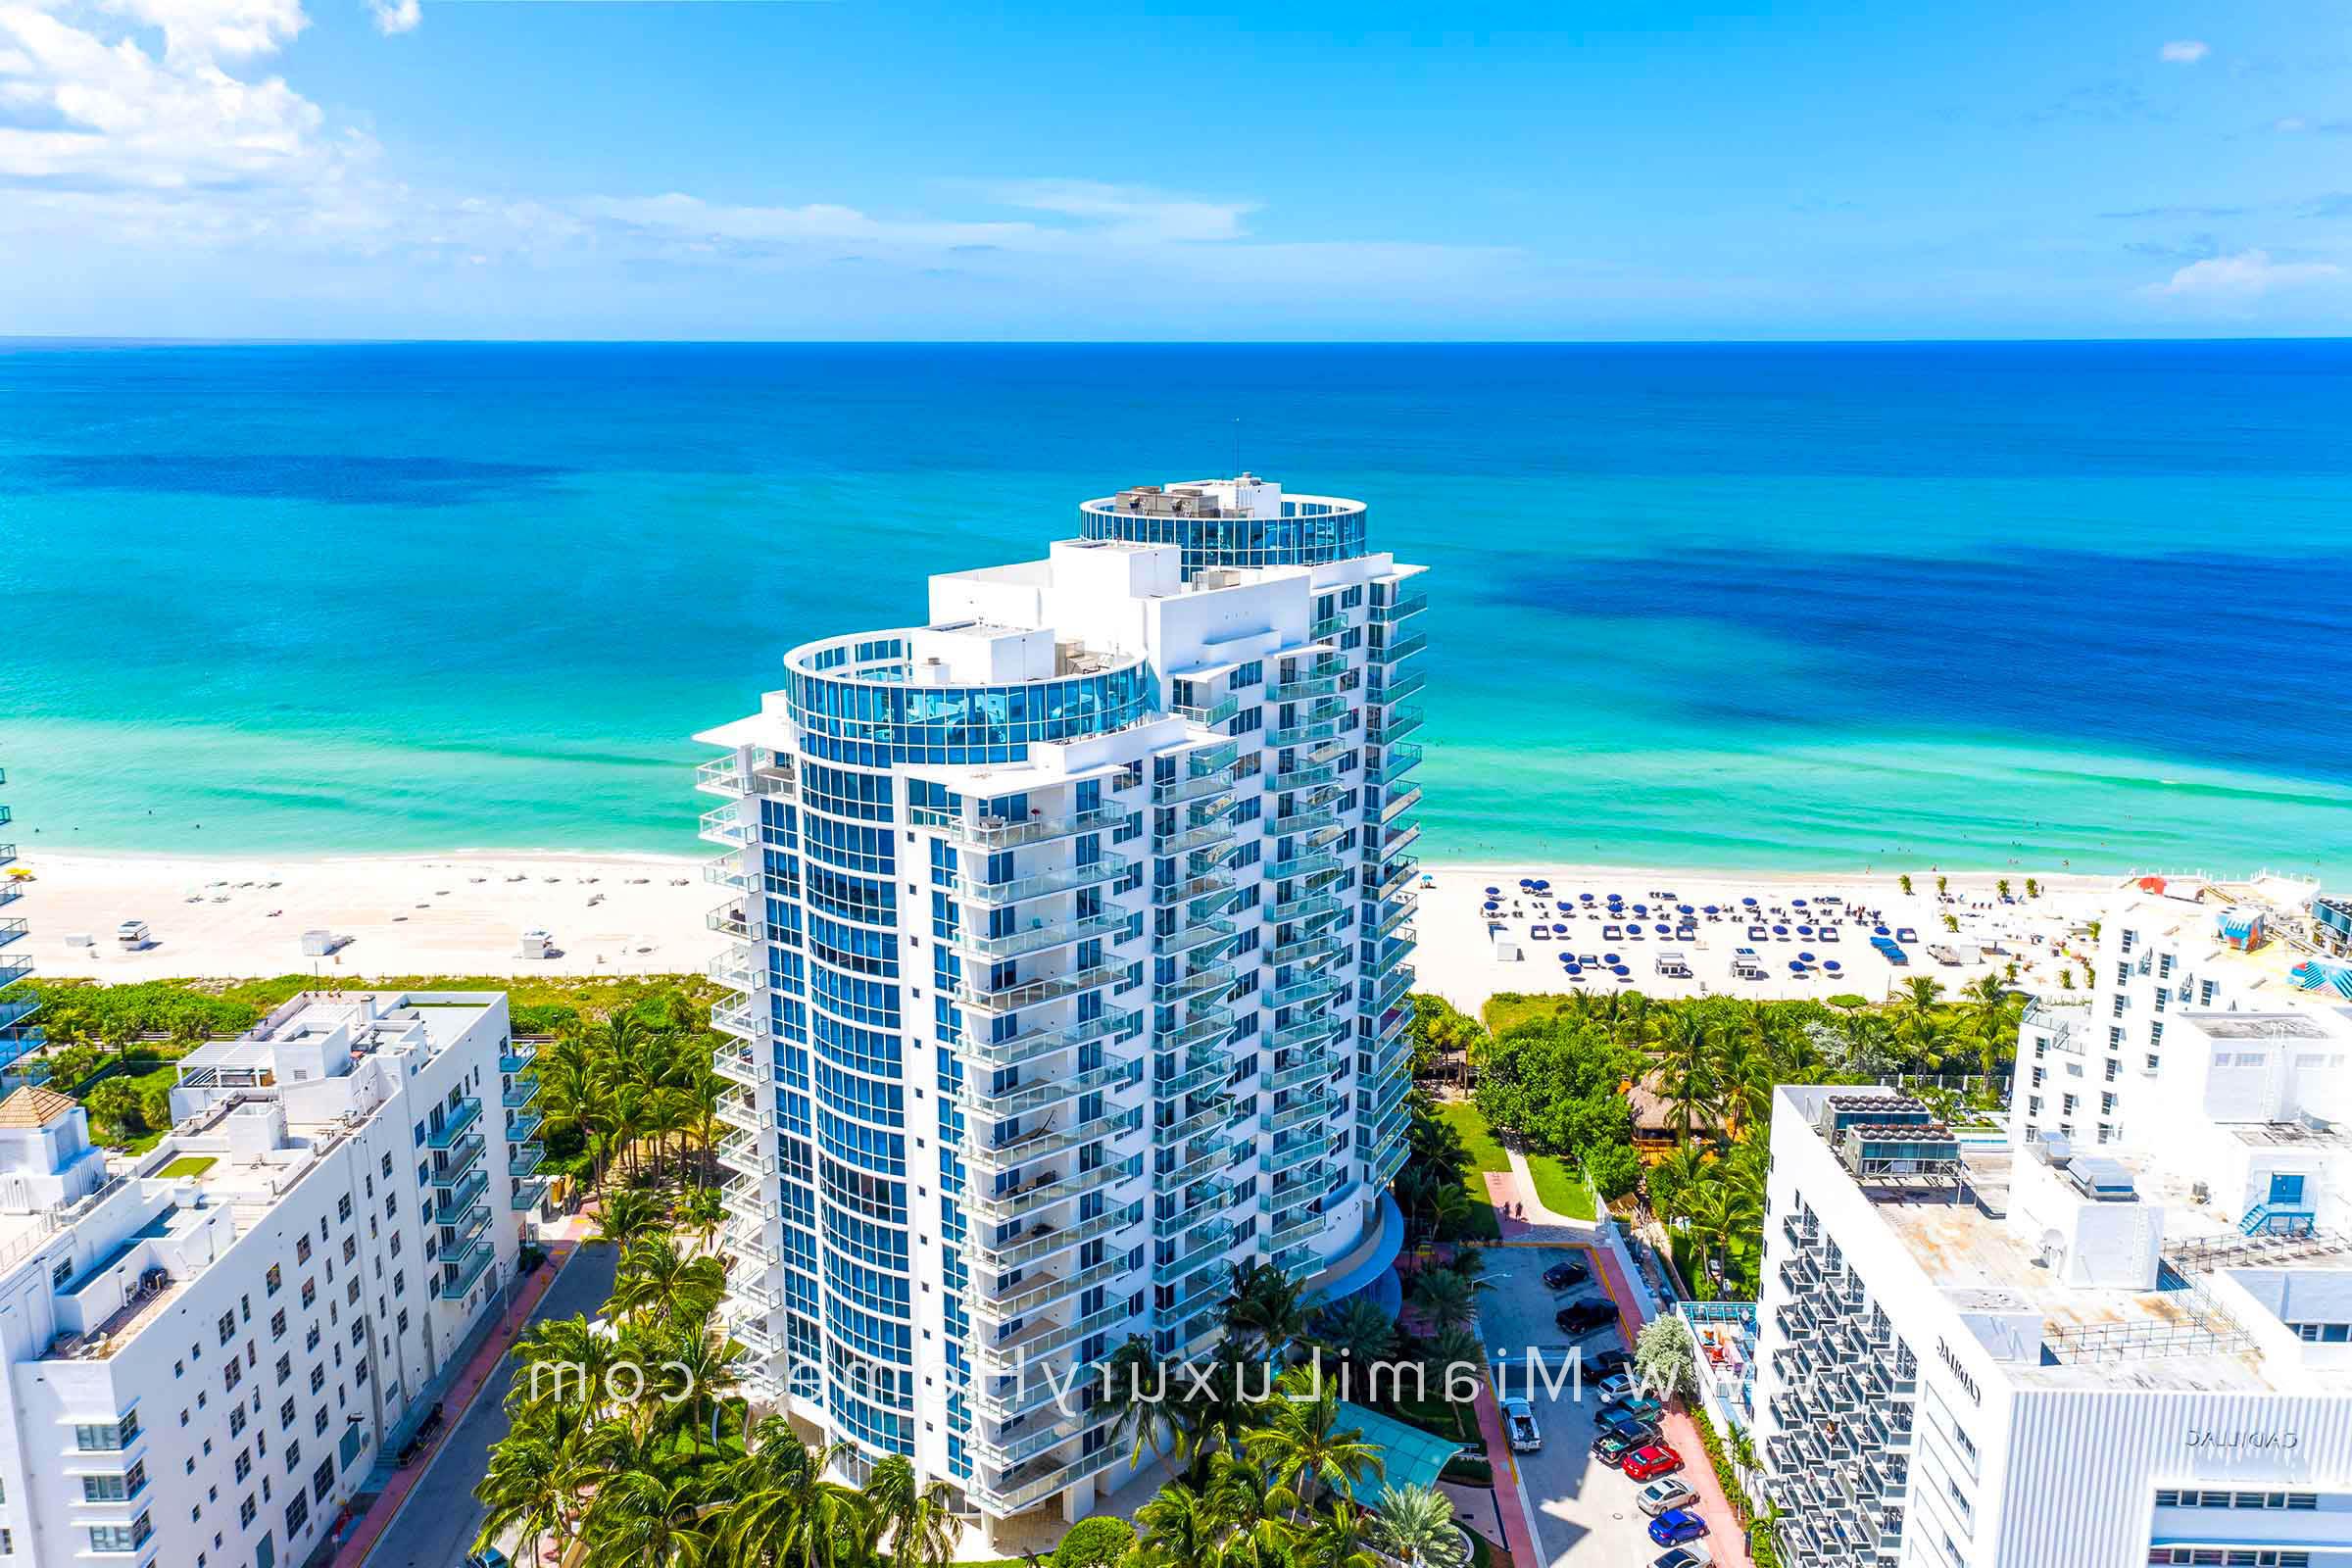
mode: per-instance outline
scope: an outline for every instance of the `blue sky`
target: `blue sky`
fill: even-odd
[[[1311,4],[1186,13],[707,0],[8,0],[0,5],[0,333],[205,336],[1122,338],[1623,338],[2343,334],[2352,316],[2352,16],[2338,4],[1893,7],[1832,3],[1708,8],[1631,3],[1478,8],[1475,29],[1431,26],[1448,8]]]

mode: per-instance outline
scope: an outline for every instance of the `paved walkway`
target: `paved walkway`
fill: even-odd
[[[1517,1463],[1506,1437],[1491,1385],[1482,1384],[1475,1406],[1481,1434],[1490,1461],[1504,1537],[1504,1544],[1518,1568],[1541,1568],[1545,1560],[1536,1544],[1532,1503],[1526,1492]]]
[[[475,1397],[529,1320],[530,1313],[552,1288],[577,1249],[572,1245],[560,1244],[550,1249],[547,1262],[532,1273],[501,1313],[501,1320],[440,1398],[445,1412],[442,1433],[426,1455],[398,1470],[367,1513],[358,1521],[334,1555],[333,1568],[360,1568],[401,1512],[412,1492],[429,1472],[442,1446],[464,1419]]]

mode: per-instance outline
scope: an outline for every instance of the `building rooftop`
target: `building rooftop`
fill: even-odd
[[[0,1128],[35,1128],[48,1125],[70,1114],[77,1103],[70,1097],[42,1086],[28,1085],[19,1089],[0,1102]]]
[[[1856,1183],[1892,1242],[1959,1312],[2004,1316],[2039,1341],[2038,1356],[2002,1361],[2001,1370],[2020,1387],[2295,1392],[2320,1382],[2352,1389],[2352,1373],[2267,1364],[2245,1323],[2232,1316],[2213,1288],[2216,1274],[2266,1265],[2323,1274],[2352,1269],[2352,1241],[2323,1237],[2247,1237],[2226,1219],[2192,1184],[2145,1154],[2105,1150],[2074,1160],[2062,1146],[2034,1153],[1964,1144],[1957,1171],[1945,1177],[1880,1182],[1864,1174]],[[2111,1260],[2158,1241],[2141,1228],[2152,1215],[2161,1233],[2153,1289],[2077,1284],[2063,1275],[2058,1232],[2030,1237],[2010,1219],[2014,1189],[2038,1183],[2043,1194],[2068,1194],[2094,1212],[2079,1246],[2105,1248]],[[1783,1088],[1813,1136],[1831,1090]],[[1846,1263],[1873,1287],[1884,1256],[1841,1236]],[[2323,1138],[2334,1135],[2299,1124],[2251,1124],[2246,1135]]]

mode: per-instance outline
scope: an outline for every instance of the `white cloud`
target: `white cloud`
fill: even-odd
[[[358,145],[323,137],[321,112],[276,76],[247,79],[229,74],[222,62],[243,62],[274,51],[301,31],[307,19],[292,0],[122,0],[109,12],[0,1],[0,179],[20,187],[84,192],[122,189],[185,190],[333,176],[331,165]],[[161,29],[163,52],[154,54],[141,41],[146,29]]]
[[[1221,241],[1245,237],[1244,218],[1259,209],[1256,203],[1207,201],[1171,195],[1149,189],[1085,181],[1042,179],[1007,183],[985,188],[1002,205],[1097,222],[1104,226],[1100,238],[1120,242]]]
[[[2253,299],[2277,289],[2328,280],[2344,275],[2342,268],[2328,263],[2278,263],[2267,252],[2257,249],[2196,262],[2179,269],[2157,292],[2172,296],[2240,300]]]
[[[368,0],[368,8],[379,31],[387,36],[412,31],[420,24],[421,16],[419,0]]]
[[[2193,65],[2207,58],[2211,52],[2210,46],[2202,40],[2186,39],[2167,41],[2160,49],[2159,57],[2162,62],[2174,64]]]

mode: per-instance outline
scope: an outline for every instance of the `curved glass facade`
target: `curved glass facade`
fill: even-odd
[[[1030,742],[1066,740],[1122,728],[1152,714],[1157,685],[1141,659],[1105,671],[1031,682],[978,686],[909,685],[906,644],[903,637],[886,637],[809,645],[787,657],[787,700],[790,716],[801,728],[801,749],[808,758],[884,769],[898,762],[965,764],[1021,760]]]
[[[1081,533],[1087,539],[1145,544],[1180,545],[1185,577],[1202,568],[1322,564],[1365,554],[1367,512],[1362,503],[1325,498],[1284,499],[1279,517],[1159,515],[1122,510],[1114,498],[1081,504]]]

